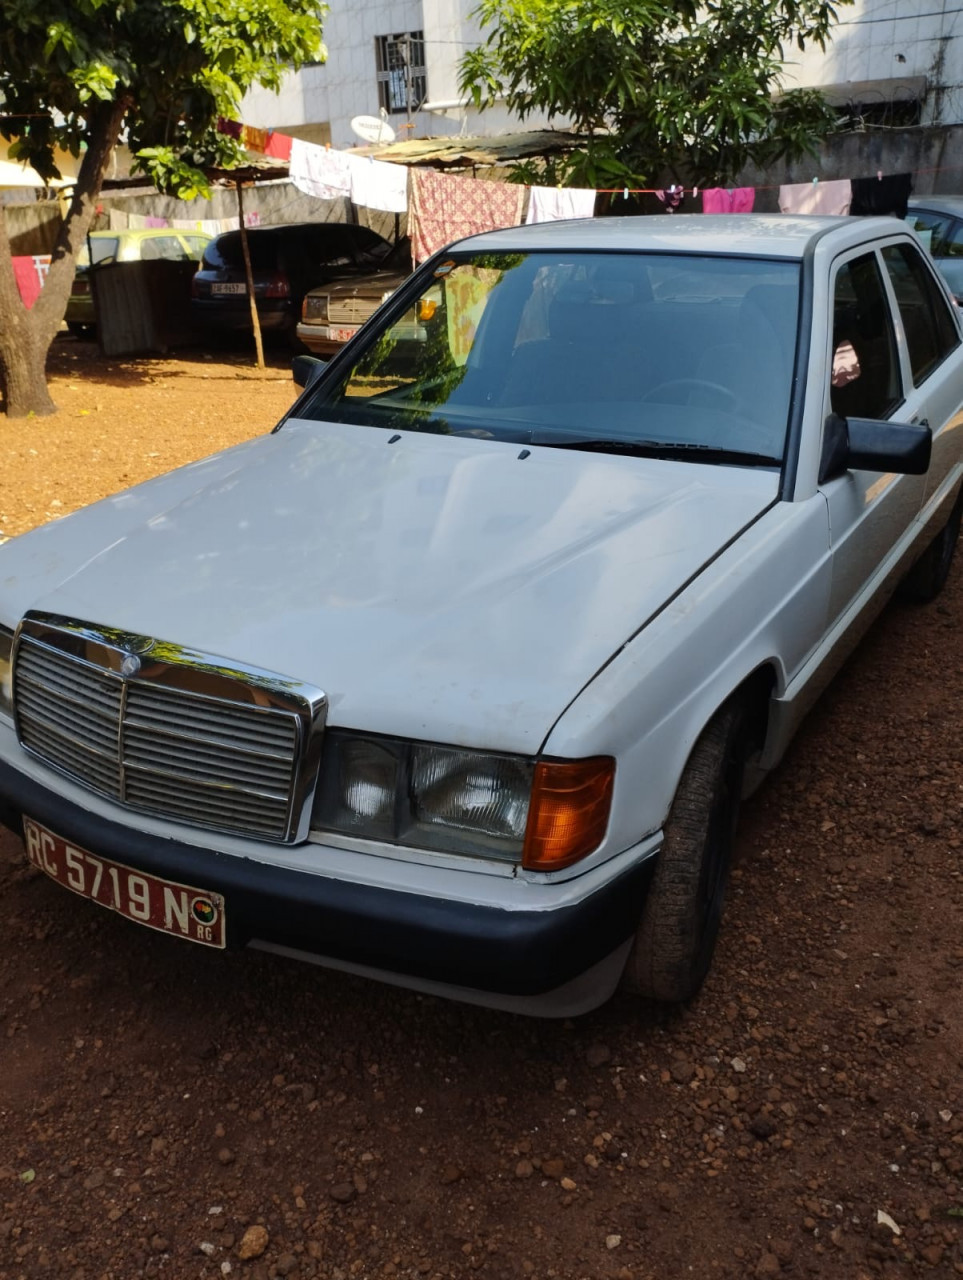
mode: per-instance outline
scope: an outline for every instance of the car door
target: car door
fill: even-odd
[[[950,304],[923,253],[913,244],[900,242],[883,247],[881,254],[905,337],[905,360],[909,367],[906,406],[910,421],[927,421],[933,433],[933,454],[924,489],[924,503],[930,501],[946,479],[956,444],[952,433],[963,425],[960,409],[963,393],[958,362],[952,357],[961,344],[960,312]]]
[[[914,410],[907,398],[907,373],[899,350],[902,337],[879,253],[863,248],[840,256],[833,265],[830,293],[832,307],[823,418],[831,413],[886,422],[911,420]],[[831,625],[867,604],[898,555],[898,545],[920,510],[927,478],[849,469],[820,485],[829,508],[832,566],[829,618]]]

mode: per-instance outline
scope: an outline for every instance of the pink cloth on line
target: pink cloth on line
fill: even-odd
[[[852,199],[852,182],[848,179],[822,182],[781,185],[779,191],[779,208],[781,213],[796,214],[848,215]]]
[[[705,189],[702,193],[703,213],[747,213],[752,212],[754,205],[755,189],[751,187],[730,189],[715,188]]]
[[[442,175],[432,170],[412,167],[410,177],[410,230],[413,260],[418,264],[454,240],[498,228],[518,225],[521,221],[526,188],[520,184]]]

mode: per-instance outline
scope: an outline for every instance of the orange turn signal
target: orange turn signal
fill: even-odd
[[[567,867],[597,848],[604,836],[609,818],[616,762],[610,757],[595,757],[586,760],[570,762],[540,762],[536,765],[522,858],[523,867],[530,870],[551,871]]]

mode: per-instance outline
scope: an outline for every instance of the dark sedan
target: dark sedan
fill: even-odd
[[[295,334],[305,294],[312,288],[334,281],[372,274],[389,260],[393,246],[372,230],[358,225],[331,223],[302,223],[249,229],[247,235],[251,258],[255,298],[261,329],[297,341]],[[207,248],[192,285],[192,315],[199,328],[235,332],[250,331],[251,318],[241,234],[233,230],[216,237]]]

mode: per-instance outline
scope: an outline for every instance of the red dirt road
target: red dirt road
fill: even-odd
[[[856,1280],[963,1276],[963,663],[963,562],[958,562],[943,599],[923,610],[891,605],[812,715],[785,763],[744,812],[737,869],[715,968],[698,1002],[679,1014],[622,999],[575,1023],[537,1022],[441,1002],[253,952],[215,954],[142,929],[71,895],[28,867],[14,835],[0,836],[0,1280],[240,1277],[348,1280],[387,1277],[612,1280],[777,1276]],[[292,398],[283,366],[265,376],[222,357],[107,363],[89,345],[62,340],[52,359],[57,418],[0,424],[0,530],[12,535],[125,485],[269,428]]]

